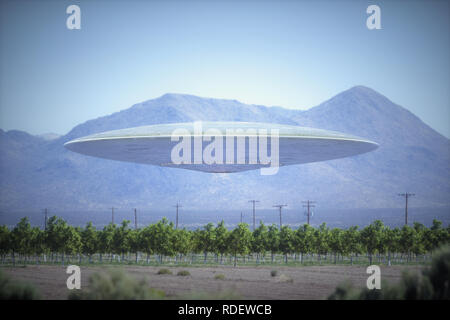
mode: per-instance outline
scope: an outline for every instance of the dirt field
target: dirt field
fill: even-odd
[[[125,266],[126,272],[138,278],[145,277],[151,287],[164,290],[169,297],[176,297],[191,293],[219,292],[231,290],[244,299],[325,299],[339,283],[349,279],[357,287],[365,287],[368,275],[364,266],[318,266],[296,267],[226,267],[169,267],[174,275],[158,275],[157,272],[161,267],[141,267]],[[1,268],[5,273],[15,279],[19,279],[32,283],[40,292],[44,299],[66,299],[69,291],[66,287],[67,274],[64,266],[41,266],[29,265],[24,268]],[[419,271],[419,267],[390,266],[392,267],[381,267],[381,279],[392,284],[400,280],[402,270]],[[82,289],[88,287],[88,278],[94,272],[103,272],[106,267],[81,267],[81,283]],[[183,277],[175,274],[181,270],[188,270],[191,275]],[[218,274],[223,274],[226,279],[220,280],[213,278]],[[271,277],[271,270],[277,270],[277,277]]]

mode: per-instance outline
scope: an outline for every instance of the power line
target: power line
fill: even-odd
[[[275,207],[279,208],[280,225],[280,231],[282,227],[282,208],[287,206],[287,204],[281,205],[283,204],[280,204],[272,206]]]
[[[415,194],[409,193],[405,192],[407,193],[399,194],[398,195],[398,196],[402,196],[405,197],[405,225],[409,224],[408,223],[408,198],[412,196],[415,196]]]
[[[253,232],[255,229],[255,223],[256,225],[255,220],[255,203],[259,202],[261,201],[255,200],[250,200],[248,201],[253,203]]]
[[[310,208],[312,208],[316,206],[312,204],[317,202],[313,201],[307,200],[308,201],[303,201],[301,202],[306,204],[302,206],[307,208],[307,223],[309,226],[310,222],[311,213]]]
[[[47,208],[44,209],[45,215],[44,226],[44,230],[47,230],[48,212]]]
[[[183,207],[178,203],[173,207],[176,207],[176,230],[178,227],[178,211],[180,207]]]

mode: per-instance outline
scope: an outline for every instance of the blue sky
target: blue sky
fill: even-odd
[[[355,85],[364,85],[372,88],[411,111],[443,135],[450,137],[450,52],[449,21],[450,9],[448,1],[180,1],[63,1],[14,1],[0,1],[0,128],[23,130],[33,134],[52,132],[63,134],[81,122],[127,108],[136,103],[157,97],[168,92],[185,93],[208,97],[236,99],[246,103],[283,106],[289,108],[308,109]],[[66,25],[66,7],[75,3],[81,7],[81,30],[67,30]],[[366,26],[368,4],[378,4],[381,9],[381,30],[368,30]]]

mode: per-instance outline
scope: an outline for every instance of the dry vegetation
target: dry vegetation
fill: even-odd
[[[145,279],[151,288],[162,290],[167,298],[200,298],[213,297],[222,298],[230,295],[246,299],[326,299],[341,282],[349,280],[356,288],[364,287],[367,279],[366,268],[361,266],[330,266],[290,267],[281,266],[276,268],[277,274],[272,276],[273,267],[241,267],[237,268],[229,267],[169,267],[171,274],[157,274],[161,268],[155,267],[123,266],[127,275],[139,280]],[[26,281],[34,286],[44,299],[67,299],[70,292],[66,287],[67,276],[65,267],[61,266],[40,265],[29,265],[24,268],[3,267],[2,269],[7,276],[13,279]],[[400,280],[402,272],[405,268],[413,272],[419,272],[419,267],[392,266],[381,268],[382,279],[388,283],[393,284]],[[81,267],[82,288],[89,288],[89,277],[95,273],[106,273],[110,267]],[[188,271],[190,275],[184,277],[176,276],[181,271]],[[215,276],[223,274],[223,279],[219,281]]]

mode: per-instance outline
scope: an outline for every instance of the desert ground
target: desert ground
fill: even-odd
[[[137,279],[145,278],[150,286],[164,291],[169,298],[179,298],[194,293],[202,294],[208,299],[208,293],[233,292],[243,299],[273,300],[280,299],[326,299],[328,295],[332,293],[337,285],[344,281],[349,281],[356,287],[365,287],[367,278],[366,268],[361,266],[326,266],[287,267],[279,266],[239,267],[235,268],[230,266],[210,267],[169,267],[173,274],[158,275],[158,271],[162,267],[146,266],[124,266],[125,271]],[[6,267],[1,269],[4,273],[14,279],[18,279],[33,284],[40,293],[43,299],[66,299],[70,291],[66,286],[67,275],[65,266],[37,265],[29,265],[25,267]],[[419,272],[420,266],[392,266],[390,267],[381,267],[381,279],[391,284],[399,281],[403,270]],[[96,266],[81,266],[81,289],[89,287],[89,276],[95,272],[103,272],[112,267]],[[190,276],[177,276],[177,271],[186,270],[190,272]],[[215,279],[216,274],[223,274],[225,279]],[[271,276],[271,270],[277,270],[277,276]]]

